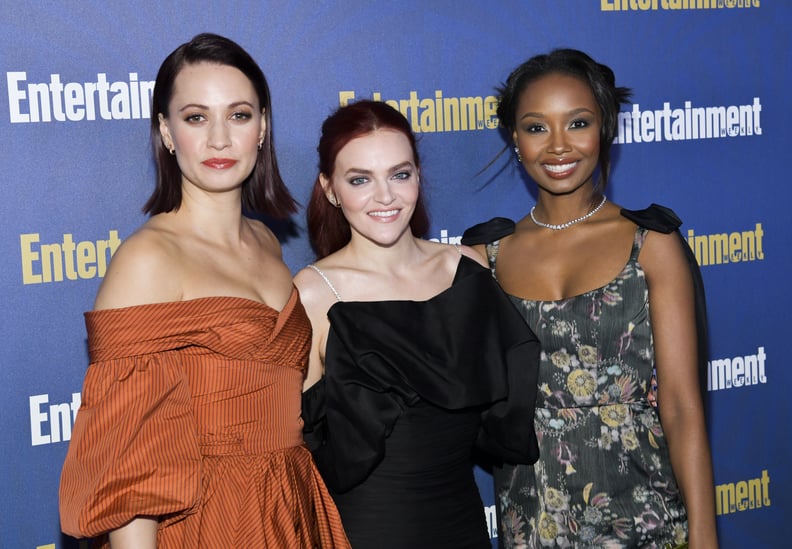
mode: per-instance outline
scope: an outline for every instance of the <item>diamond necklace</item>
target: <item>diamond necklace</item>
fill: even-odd
[[[599,211],[604,205],[606,201],[606,197],[603,195],[601,202],[593,209],[586,214],[573,220],[560,224],[550,224],[541,222],[537,220],[534,214],[535,206],[530,209],[530,218],[536,225],[553,230],[562,230],[585,220],[589,218]]]

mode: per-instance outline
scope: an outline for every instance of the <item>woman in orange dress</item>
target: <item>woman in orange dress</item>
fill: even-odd
[[[157,187],[144,209],[152,217],[118,249],[97,295],[94,312],[85,313],[90,357],[80,409],[60,481],[61,528],[72,537],[97,537],[98,544],[117,548],[349,547],[338,513],[301,438],[300,400],[311,337],[310,324],[294,288],[275,236],[260,222],[244,216],[243,211],[283,218],[295,210],[294,201],[279,176],[272,140],[269,90],[263,72],[240,46],[221,36],[204,34],[177,48],[160,66],[153,95],[151,135],[158,169]]]

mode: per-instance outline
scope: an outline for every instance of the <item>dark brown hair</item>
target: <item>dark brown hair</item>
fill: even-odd
[[[184,66],[205,62],[229,66],[240,70],[250,81],[257,95],[266,123],[264,140],[253,170],[243,184],[242,195],[242,207],[244,211],[255,214],[264,214],[276,218],[284,218],[296,211],[296,203],[284,183],[279,172],[273,142],[270,91],[262,70],[243,48],[228,38],[213,34],[204,33],[181,45],[164,60],[158,71],[153,92],[150,135],[157,168],[157,181],[155,189],[143,208],[144,213],[154,214],[171,211],[180,207],[182,198],[181,173],[176,158],[170,154],[162,142],[159,126],[159,114],[168,119],[168,107],[172,96],[175,79]]]

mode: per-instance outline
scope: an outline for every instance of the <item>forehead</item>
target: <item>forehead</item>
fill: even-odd
[[[578,77],[562,73],[551,73],[540,77],[526,85],[520,95],[518,103],[518,111],[534,110],[537,106],[543,107],[539,110],[569,107],[573,108],[584,107],[599,111],[595,97],[588,83]]]
[[[414,162],[412,147],[407,137],[402,132],[388,129],[379,129],[350,140],[339,152],[336,159],[336,167],[341,168],[355,167],[362,168],[391,167],[404,162]]]
[[[194,64],[186,64],[179,71],[174,80],[171,102],[198,103],[206,105],[221,104],[228,104],[239,101],[248,101],[258,106],[258,99],[252,83],[246,75],[238,69],[228,65],[202,62]]]

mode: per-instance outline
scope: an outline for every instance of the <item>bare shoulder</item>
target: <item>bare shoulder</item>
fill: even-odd
[[[486,251],[484,245],[477,245],[473,247],[462,245],[459,247],[461,254],[472,259],[481,265],[485,267],[489,268],[489,266],[486,257]]]
[[[684,244],[676,233],[663,233],[649,230],[638,259],[649,278],[685,275],[689,273],[689,269],[686,256],[683,248]]]
[[[153,303],[176,301],[181,299],[180,250],[175,240],[164,228],[150,220],[122,243],[114,254],[96,297],[94,309],[118,308]]]
[[[462,255],[468,257],[485,267],[487,266],[486,261],[477,253],[475,249],[468,246],[433,242],[434,241],[420,241],[419,247],[423,250],[424,259],[420,267],[416,268],[411,278],[422,287],[437,293],[449,287],[457,272]]]
[[[272,254],[280,258],[282,257],[282,252],[279,240],[269,227],[268,227],[262,222],[258,220],[247,218],[247,221],[256,238],[267,252]]]
[[[323,315],[337,299],[332,290],[321,274],[311,267],[307,266],[299,271],[294,278],[294,284],[298,289],[302,303],[309,312],[309,316],[317,313]]]
[[[297,272],[297,273],[294,277],[294,285],[298,288],[301,298],[304,303],[317,293],[317,290],[322,282],[319,274],[312,267],[307,266]]]

